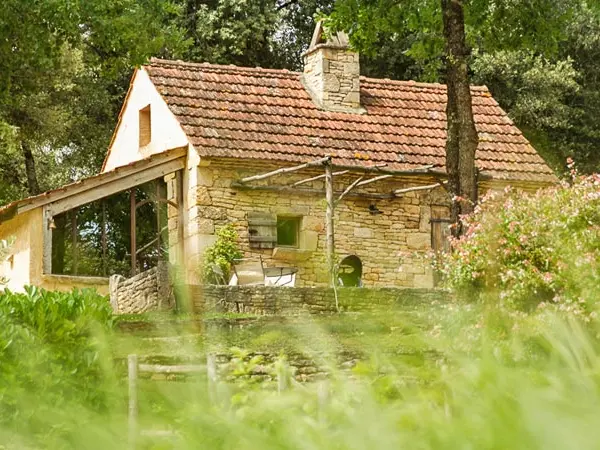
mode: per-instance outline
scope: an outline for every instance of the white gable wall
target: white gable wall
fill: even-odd
[[[114,136],[103,169],[103,173],[113,169],[167,150],[188,145],[188,140],[180,125],[151,81],[146,71],[142,68],[137,70]],[[151,140],[149,144],[141,148],[139,146],[139,111],[149,105],[151,109]]]

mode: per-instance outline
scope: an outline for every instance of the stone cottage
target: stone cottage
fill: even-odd
[[[166,183],[163,201],[167,206],[169,259],[185,263],[188,282],[198,281],[198,269],[205,248],[215,242],[216,229],[230,223],[238,230],[240,247],[247,256],[261,256],[266,267],[294,267],[297,287],[327,284],[328,206],[332,215],[336,259],[360,271],[362,286],[430,287],[433,275],[417,254],[444,247],[447,232],[449,195],[445,190],[446,89],[444,85],[361,77],[359,55],[348,46],[347,37],[341,32],[325,41],[320,24],[304,57],[304,72],[155,60],[135,71],[101,174],[78,183],[5,206],[0,212],[0,238],[16,236],[13,253],[2,269],[14,289],[29,283],[58,289],[90,284],[106,292],[107,278],[53,274],[52,235],[55,215],[158,178]],[[557,181],[553,173],[484,87],[474,86],[472,90],[475,119],[480,141],[477,153],[480,191],[512,185],[531,190]],[[132,264],[134,274],[138,265],[134,238]],[[132,195],[133,218],[137,201]]]

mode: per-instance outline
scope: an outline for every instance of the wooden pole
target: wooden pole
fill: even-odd
[[[129,441],[129,445],[131,449],[135,449],[135,446],[137,438],[137,425],[138,407],[137,388],[138,366],[138,362],[137,355],[131,353],[128,357],[128,390],[129,402],[128,409]]]
[[[282,362],[279,366],[277,372],[277,379],[278,393],[280,394],[288,388],[288,369],[287,364],[286,364]]]
[[[71,211],[71,229],[72,251],[72,275],[78,275],[78,252],[77,243],[78,239],[77,226],[77,207]]]
[[[162,234],[161,219],[160,210],[161,206],[161,201],[160,180],[155,180],[156,188],[156,200],[154,204],[156,211],[156,217],[157,235],[156,240],[157,262],[157,266],[161,258],[161,240]]]
[[[184,257],[184,204],[183,171],[180,170],[175,173],[176,196],[175,201],[177,205],[177,250],[176,263],[181,266],[183,265]]]
[[[291,186],[294,187],[308,182],[315,181],[321,179],[325,177],[325,173],[320,175],[316,176],[298,181],[292,184]],[[345,174],[349,172],[349,170],[343,170],[345,171],[334,172],[333,174],[334,176],[341,175]]]
[[[334,231],[334,199],[332,165],[330,159],[325,165],[326,210],[326,248],[327,264],[329,283],[331,287],[335,286],[334,274],[335,254]]]
[[[446,173],[442,171],[433,169],[434,165],[428,165],[417,167],[413,169],[400,170],[392,169],[386,169],[385,166],[369,166],[371,167],[334,164],[333,165],[334,169],[348,170],[360,172],[373,173],[388,174],[398,176],[409,176],[432,175],[440,175],[445,177]]]
[[[313,196],[317,195],[322,196],[326,193],[323,189],[303,188],[295,188],[291,186],[257,186],[242,184],[238,182],[233,182],[231,186],[234,189],[242,191],[254,191],[277,192],[289,193],[296,195],[309,195]],[[383,194],[369,193],[365,192],[361,193],[354,193],[350,192],[344,196],[345,198],[368,199],[393,199],[395,195],[391,192]],[[343,191],[336,191],[333,195],[341,195]]]
[[[392,174],[386,174],[384,175],[379,176],[363,181],[358,183],[357,186],[358,187],[362,186],[378,181],[389,178],[393,176]]]
[[[323,158],[296,166],[283,168],[263,174],[247,177],[240,180],[241,183],[245,183],[249,182],[263,179],[280,174],[292,172],[300,170],[306,168],[321,165],[331,161],[330,157]]]
[[[101,238],[102,252],[102,272],[104,277],[106,277],[108,269],[107,258],[107,239],[106,216],[106,202],[104,199],[102,202],[102,234]]]
[[[363,178],[363,176],[361,176],[348,186],[342,193],[338,198],[337,202],[340,202],[343,198],[345,196],[355,187],[360,183]]]
[[[209,399],[212,404],[216,404],[218,400],[217,381],[217,375],[216,358],[214,353],[207,353],[206,359],[207,361],[207,371],[208,393]]]
[[[136,189],[134,186],[130,191],[130,220],[131,254],[131,277],[135,276],[137,271],[136,264],[137,259],[136,256],[137,252],[136,247]]]
[[[394,195],[400,195],[402,194],[416,191],[429,190],[442,186],[448,182],[443,182],[445,183],[438,183],[430,185],[413,187],[409,188],[399,189],[394,191]]]

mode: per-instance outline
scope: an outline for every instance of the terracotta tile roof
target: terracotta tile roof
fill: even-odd
[[[445,161],[446,119],[445,115],[446,89],[444,85],[366,78],[361,76],[361,102],[367,114],[325,112],[317,108],[300,82],[300,74],[291,71],[191,63],[154,59],[145,68],[154,84],[180,122],[190,141],[202,156],[302,162],[331,154],[336,164],[365,166],[386,163],[389,169],[408,169],[428,164],[444,170]],[[554,174],[492,97],[487,88],[474,86],[472,90],[475,118],[480,140],[477,155],[477,165],[483,173],[502,179],[551,182],[556,180]]]

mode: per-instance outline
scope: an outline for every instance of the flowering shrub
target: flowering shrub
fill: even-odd
[[[577,315],[594,316],[594,305],[600,284],[600,174],[579,177],[570,163],[573,183],[566,183],[530,194],[508,188],[502,193],[493,192],[485,196],[472,214],[462,218],[465,234],[451,241],[453,251],[442,258],[440,269],[448,286],[463,294],[498,293],[493,298],[505,305],[522,310],[550,307]]]

